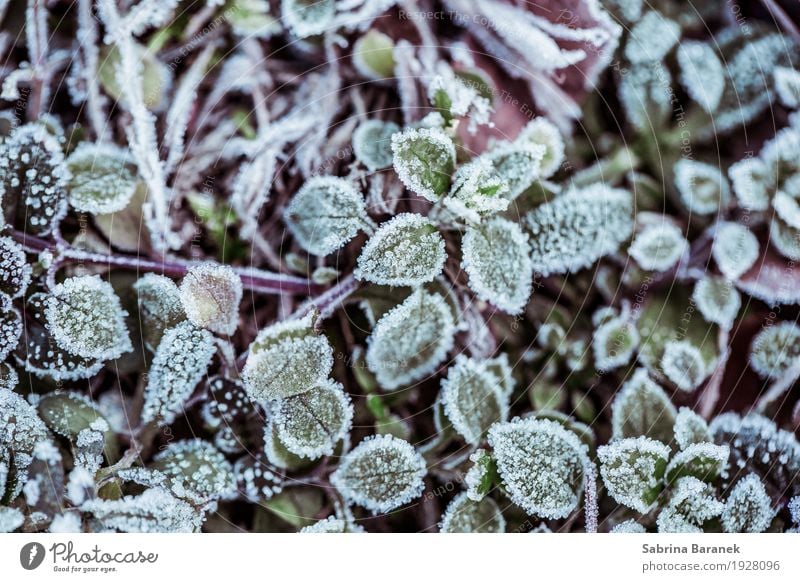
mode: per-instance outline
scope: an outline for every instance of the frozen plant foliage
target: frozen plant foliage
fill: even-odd
[[[668,88],[671,82],[671,74],[659,61],[652,63],[641,63],[633,65],[625,76],[621,78],[618,90],[618,96],[628,121],[641,131],[651,131],[654,126],[658,127],[664,124],[668,118],[671,110],[671,96]]]
[[[186,319],[186,314],[184,310],[179,289],[171,279],[157,274],[147,273],[134,284],[134,289],[137,293],[139,316],[142,322],[144,340],[152,352],[156,350],[165,331]]]
[[[675,183],[683,203],[689,211],[702,215],[706,215],[721,212],[728,201],[729,195],[729,187],[727,181],[718,168],[709,164],[689,159],[682,158],[674,165]]]
[[[704,357],[698,348],[689,341],[683,340],[679,341],[669,341],[665,347],[661,362],[661,369],[666,377],[682,391],[690,392],[696,389],[705,379],[709,373]]]
[[[750,269],[756,261],[759,255],[759,244],[754,234],[744,226],[738,223],[730,222],[721,222],[717,227],[712,248],[712,254],[720,271],[728,278],[735,281]]]
[[[145,389],[142,419],[146,422],[157,420],[170,423],[182,409],[185,401],[205,374],[215,352],[213,337],[208,331],[199,328],[190,322],[184,321],[166,331],[160,342],[151,366],[147,384]]]
[[[687,250],[689,246],[680,229],[673,224],[665,223],[647,225],[643,230],[636,235],[628,252],[643,269],[661,272],[666,271],[675,266]]]
[[[158,488],[149,488],[137,496],[126,496],[116,500],[93,499],[82,504],[80,510],[92,514],[102,530],[129,533],[187,533],[198,531],[205,517],[188,503],[175,497],[165,490]]]
[[[473,501],[481,501],[490,491],[493,485],[496,475],[496,468],[493,460],[490,454],[484,449],[477,449],[469,458],[472,463],[464,478],[464,483],[467,487],[466,495]]]
[[[0,237],[0,292],[7,294],[12,299],[22,296],[25,292],[31,280],[32,268],[26,261],[26,257],[22,248],[9,237]]]
[[[633,63],[661,61],[680,39],[681,30],[679,24],[667,18],[657,11],[651,10],[641,17],[631,30],[625,49],[625,55],[628,60]]]
[[[188,319],[198,326],[220,334],[231,335],[236,329],[239,318],[239,306],[243,293],[241,279],[229,266],[210,263],[190,267],[180,286],[180,300]]]
[[[616,501],[641,513],[646,513],[651,509],[663,486],[662,481],[671,449],[662,443],[646,437],[641,436],[614,441],[608,445],[599,447],[597,452],[601,465],[600,474],[609,493]]]
[[[638,345],[640,340],[638,332],[633,324],[624,317],[615,317],[603,322],[595,329],[592,340],[592,346],[596,368],[600,370],[610,370],[628,364]]]
[[[301,38],[322,34],[332,23],[335,17],[336,7],[334,0],[281,0],[281,14],[284,24],[297,36]]]
[[[303,527],[299,533],[359,533],[363,532],[363,528],[355,524],[348,523],[347,520],[334,516],[330,516],[325,519],[319,521],[311,525]]]
[[[25,517],[23,513],[19,509],[10,507],[4,507],[0,506],[0,533],[7,533],[12,532],[19,528],[24,523]]]
[[[451,176],[455,166],[456,152],[454,143],[442,130],[435,128],[423,128],[421,129],[408,129],[392,136],[393,165],[396,173],[408,189],[422,197],[435,203],[449,189]]]
[[[343,457],[338,468],[331,477],[331,484],[335,486],[347,501],[361,506],[375,513],[385,513],[397,508],[420,496],[424,487],[423,478],[426,473],[426,464],[421,455],[407,442],[390,435],[376,435],[363,440],[359,445]]]
[[[708,276],[701,279],[696,283],[693,291],[692,298],[698,309],[706,321],[717,324],[726,329],[731,327],[741,307],[741,297],[730,281],[720,277]]]
[[[660,513],[657,519],[658,532],[663,533],[701,533],[703,525],[709,520],[717,517],[722,513],[724,506],[716,497],[712,487],[696,478],[690,476],[679,479],[675,485],[669,503]]]
[[[557,127],[545,117],[538,117],[526,125],[518,136],[516,142],[521,145],[526,142],[544,147],[544,151],[539,163],[539,176],[544,179],[549,178],[555,174],[561,166],[565,159],[565,145],[563,136]]]
[[[487,497],[480,501],[474,501],[469,498],[466,492],[462,492],[453,499],[447,507],[441,521],[440,528],[441,533],[504,533],[506,522],[497,503],[491,498]]]
[[[572,190],[557,197],[553,201],[545,203],[526,215],[525,223],[531,235],[532,254],[534,270],[545,276],[576,271],[589,266],[602,257],[617,251],[622,243],[631,235],[633,227],[633,202],[630,192],[598,184],[581,190]]]
[[[98,214],[105,214],[119,211],[125,208],[133,196],[137,186],[136,175],[131,169],[131,162],[126,151],[115,146],[103,144],[92,144],[83,142],[67,159],[66,165],[70,173],[68,185],[70,205],[77,210]]]
[[[4,359],[16,348],[23,331],[23,327],[22,318],[19,312],[14,308],[11,299],[6,295],[0,292],[0,359]]]
[[[155,457],[150,469],[165,477],[164,485],[178,498],[185,499],[197,505],[224,497],[235,488],[235,480],[232,467],[221,452],[205,441],[196,439],[171,443]]]
[[[554,421],[529,418],[524,420],[517,418],[510,422],[497,423],[489,431],[488,440],[493,449],[493,456],[497,464],[497,470],[512,501],[531,515],[552,519],[564,518],[577,507],[584,485],[584,466],[588,462],[586,447],[575,434]]]
[[[706,482],[712,482],[717,479],[721,472],[726,469],[730,452],[729,447],[706,442],[687,445],[674,456],[667,467],[666,478],[669,483],[683,477],[691,476]]]
[[[455,324],[453,311],[441,295],[420,289],[411,294],[404,302],[390,310],[376,324],[368,340],[366,364],[384,389],[393,390],[422,378],[433,372],[444,361],[454,342]]]
[[[674,428],[675,439],[681,449],[685,450],[688,446],[705,442],[710,442],[713,440],[710,433],[708,425],[704,419],[687,407],[681,407],[675,419]]]
[[[443,198],[443,205],[454,214],[471,223],[477,223],[484,217],[504,210],[508,207],[509,201],[506,195],[508,191],[508,183],[497,174],[491,161],[486,158],[477,158],[476,160],[460,167],[456,172],[453,185],[448,195]]]
[[[750,361],[751,366],[760,376],[771,379],[781,378],[789,369],[797,367],[800,362],[800,326],[792,322],[781,322],[765,328],[756,335],[751,346]]]
[[[533,142],[522,135],[514,142],[502,142],[496,145],[479,159],[488,160],[493,166],[496,176],[504,181],[503,196],[510,200],[514,200],[533,184],[541,175],[541,164],[546,151],[545,146]]]
[[[721,518],[724,531],[731,533],[760,533],[768,529],[775,514],[771,499],[767,493],[763,484],[757,475],[750,473],[738,481],[728,495]]]
[[[774,178],[772,174],[774,170],[757,157],[742,159],[729,167],[728,174],[732,184],[733,190],[739,203],[744,209],[757,211],[765,210],[769,207],[770,199],[770,191],[773,187]]]
[[[416,214],[407,213],[397,215],[389,221],[385,223],[371,236],[358,258],[358,266],[354,272],[355,278],[378,284],[396,286],[416,286],[433,280],[442,271],[446,257],[444,240],[433,222],[426,218]]]
[[[696,102],[708,113],[713,113],[718,107],[724,91],[726,82],[724,69],[714,49],[708,43],[693,41],[685,41],[680,43],[677,52],[677,57],[681,72],[681,82],[692,99]]]
[[[800,106],[800,72],[793,68],[785,67],[775,67],[774,74],[775,90],[782,104],[788,108],[795,109]]]
[[[633,375],[622,387],[616,395],[611,407],[612,413],[612,430],[614,438],[620,439],[628,437],[647,436],[662,442],[669,443],[672,437],[672,429],[677,413],[675,407],[663,389],[650,378],[645,369],[639,369]]]
[[[519,313],[524,307],[530,297],[533,272],[533,266],[530,255],[528,238],[517,223],[497,217],[478,225],[466,229],[462,243],[462,266],[469,276],[469,285],[479,298],[489,302],[509,314]]]
[[[371,222],[367,215],[364,198],[348,180],[325,175],[309,178],[298,191],[285,211],[284,216],[289,231],[304,249],[314,255],[325,256],[341,248],[357,235],[359,230],[364,229],[371,230]]]
[[[620,523],[614,526],[610,531],[610,533],[646,533],[646,528],[634,520],[630,519]]]
[[[378,171],[392,166],[393,156],[391,145],[392,135],[400,131],[400,127],[396,123],[374,119],[362,122],[353,133],[352,143],[355,156],[371,171]]]

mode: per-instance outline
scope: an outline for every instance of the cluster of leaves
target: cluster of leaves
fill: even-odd
[[[401,17],[393,0],[203,2],[179,8],[177,0],[28,2],[25,10],[0,11],[4,31],[0,129],[0,531],[104,532],[285,531],[320,532],[404,531],[493,532],[517,531],[728,532],[798,531],[800,521],[800,332],[796,307],[800,302],[800,76],[796,40],[754,17],[749,27],[731,26],[717,2],[573,1],[565,12],[506,0],[438,1],[455,22]],[[766,110],[780,126],[764,131]]]

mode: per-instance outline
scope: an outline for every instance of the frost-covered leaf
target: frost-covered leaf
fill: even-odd
[[[741,206],[746,210],[759,211],[765,210],[769,207],[771,191],[774,186],[773,170],[759,158],[752,157],[741,160],[730,166],[728,173],[735,194]]]
[[[617,439],[629,437],[646,436],[668,444],[672,437],[672,429],[677,412],[674,406],[664,390],[650,378],[644,369],[639,369],[634,374],[631,379],[626,382],[616,396],[612,404],[612,427],[613,437]]]
[[[19,376],[15,368],[6,362],[0,362],[0,389],[6,389],[13,390],[19,382]]]
[[[383,388],[391,390],[423,378],[434,371],[444,360],[454,343],[455,323],[452,309],[440,295],[419,289],[399,305],[388,312],[378,321],[369,338],[366,356],[366,364]]]
[[[285,447],[291,452],[302,457],[313,459],[332,454],[336,444],[347,435],[352,424],[353,408],[349,395],[345,393],[342,384],[328,380],[306,392],[277,401],[274,407],[272,420],[275,425],[278,437]]]
[[[123,76],[125,60],[118,44],[104,46],[100,51],[97,78],[105,92],[115,100],[125,103],[131,88],[125,86],[125,81],[132,83],[139,82],[144,107],[151,109],[156,109],[163,105],[164,100],[172,85],[173,77],[168,64],[160,60],[155,53],[136,43],[130,42],[125,45],[125,50],[130,49],[131,62],[140,70],[137,80],[127,79]]]
[[[706,321],[717,324],[724,329],[730,329],[741,307],[741,298],[738,292],[730,281],[720,277],[708,276],[701,279],[696,283],[693,291],[692,298],[698,309]]]
[[[21,246],[9,237],[0,237],[0,292],[7,294],[12,299],[22,296],[25,292],[30,282],[32,269],[31,265],[27,263],[26,256]]]
[[[264,455],[271,465],[287,472],[294,472],[306,469],[312,465],[313,461],[295,454],[288,450],[279,437],[277,433],[277,427],[275,423],[271,422],[266,424],[264,432]]]
[[[766,531],[769,527],[775,514],[771,500],[763,484],[757,475],[750,473],[738,481],[729,494],[721,518],[722,525],[725,532],[732,533],[760,533]]]
[[[646,533],[646,528],[634,520],[630,519],[620,523],[614,526],[610,531],[610,533]]]
[[[481,224],[470,227],[465,232],[462,243],[462,266],[469,276],[469,285],[479,298],[489,302],[509,314],[519,313],[524,307],[530,297],[533,273],[533,269],[528,238],[517,223],[498,217]]]
[[[363,532],[363,527],[350,523],[345,519],[334,516],[330,516],[327,518],[319,521],[312,525],[304,527],[300,530],[300,533],[359,533]]]
[[[674,168],[675,184],[683,203],[689,211],[702,215],[707,215],[722,211],[727,204],[730,196],[727,180],[716,166],[685,158],[676,161]]]
[[[259,400],[270,400],[288,397],[307,391],[324,382],[330,374],[333,364],[333,349],[325,336],[315,334],[313,326],[316,313],[311,313],[302,319],[275,324],[261,331],[250,346],[250,351],[242,373],[244,385],[252,399]]]
[[[284,216],[288,229],[300,245],[311,254],[325,256],[341,248],[356,236],[359,230],[366,228],[371,230],[371,223],[367,215],[364,198],[348,180],[331,176],[317,176],[309,179],[298,191],[285,211]]]
[[[524,420],[518,419],[508,422],[495,424],[489,431],[489,440],[498,471],[512,501],[530,514],[550,519],[566,517],[577,507],[585,482],[584,468],[587,458],[586,445],[581,442],[577,435],[554,421],[529,418]]]
[[[484,85],[475,83],[474,80],[457,73],[445,62],[439,60],[435,67],[435,74],[432,80],[428,83],[427,94],[429,101],[448,124],[452,122],[453,118],[466,118],[467,130],[470,134],[475,134],[479,125],[488,125],[491,111],[491,94],[487,95],[482,91]]]
[[[19,528],[25,522],[25,516],[19,509],[12,507],[6,507],[0,506],[0,533],[7,533],[12,532]]]
[[[70,205],[77,210],[97,214],[106,214],[116,212],[125,208],[131,200],[136,190],[137,184],[136,175],[131,169],[132,160],[126,151],[114,145],[84,142],[67,158],[66,164],[70,174],[68,185]]]
[[[600,473],[609,495],[616,501],[641,513],[646,513],[651,509],[663,486],[662,481],[670,453],[669,447],[660,442],[644,436],[614,441],[608,445],[599,447],[597,452],[601,465]]]
[[[508,190],[508,183],[497,174],[491,161],[484,157],[463,165],[456,172],[453,185],[449,193],[443,200],[443,204],[449,211],[471,223],[478,223],[483,216],[487,216],[505,210],[510,202],[506,194]]]
[[[248,417],[254,410],[252,402],[247,394],[241,381],[220,376],[216,376],[207,382],[209,397],[204,404],[201,412],[203,420],[207,428],[214,431],[214,445],[225,453],[232,453],[239,452],[244,446],[240,432]]]
[[[796,365],[800,356],[800,326],[793,322],[784,321],[765,328],[756,335],[751,345],[750,362],[751,367],[762,377],[772,379],[781,378],[792,366]]]
[[[784,256],[794,261],[800,260],[800,206],[794,196],[794,192],[790,194],[783,190],[779,190],[774,197],[772,203],[775,212],[770,225],[770,240],[777,250]],[[800,177],[792,182],[796,184],[800,181]],[[784,185],[785,189],[789,189],[789,185]]]
[[[507,185],[503,190],[503,196],[510,200],[514,200],[543,175],[541,167],[545,154],[547,153],[546,146],[532,142],[533,137],[527,138],[522,134],[515,142],[502,142],[496,145],[480,158],[490,161],[493,166],[495,175]],[[555,151],[552,155],[558,155]]]
[[[355,448],[343,457],[338,468],[332,475],[330,481],[348,502],[356,504],[376,513],[385,513],[401,506],[418,497],[422,492],[424,487],[423,478],[426,473],[426,464],[421,455],[407,442],[389,435],[367,437]]]
[[[691,476],[706,482],[713,482],[727,466],[729,454],[729,447],[703,442],[688,445],[674,456],[667,467],[666,478],[668,482],[673,482],[683,477]]]
[[[539,176],[545,179],[551,177],[561,166],[565,158],[565,144],[562,134],[554,124],[545,117],[538,117],[527,124],[521,131],[517,138],[516,143],[530,143],[544,147],[544,153],[539,163]]]
[[[706,378],[710,372],[702,353],[694,344],[688,341],[667,341],[661,361],[661,370],[667,378],[681,390],[688,392],[695,390]]]
[[[725,71],[716,53],[710,44],[694,41],[687,41],[680,44],[677,51],[677,57],[681,72],[681,82],[691,98],[701,106],[707,113],[713,113],[718,106],[726,85]]]
[[[393,166],[400,179],[409,190],[433,202],[438,201],[449,189],[451,176],[455,167],[456,155],[454,142],[441,129],[432,128],[412,129],[392,135]]]
[[[24,345],[24,369],[40,377],[49,377],[56,381],[73,380],[92,377],[103,367],[103,361],[92,358],[84,358],[70,353],[56,344],[52,337],[43,326],[31,324],[27,330]],[[43,305],[48,298],[42,294],[34,294],[27,304],[36,310],[43,309]]]
[[[103,360],[114,359],[133,349],[125,323],[126,312],[122,308],[120,301],[112,286],[97,276],[70,277],[55,287],[45,306],[45,315],[48,330],[59,347],[79,357]]]
[[[433,222],[417,214],[403,213],[397,215],[383,225],[371,236],[358,258],[358,265],[354,272],[355,278],[382,285],[399,286],[416,286],[433,280],[442,271],[446,257],[444,240]]]
[[[334,19],[336,8],[334,0],[281,0],[281,7],[282,23],[298,37],[302,38],[321,34],[331,25]]]
[[[396,123],[374,119],[362,122],[353,133],[352,143],[355,156],[371,171],[381,170],[392,166],[393,158],[391,143],[392,135],[400,131],[400,127]]]
[[[159,419],[168,424],[172,422],[177,414],[182,410],[184,403],[205,374],[215,352],[213,336],[207,331],[197,327],[189,321],[184,321],[166,331],[160,342],[151,365],[145,390],[142,417],[143,422],[150,422]]]
[[[166,476],[165,486],[177,497],[188,500],[197,505],[225,497],[235,488],[235,479],[232,467],[221,452],[208,442],[198,439],[173,442],[155,456],[154,460],[148,468]]]
[[[593,335],[592,342],[595,364],[598,370],[611,370],[627,364],[630,360],[639,344],[639,334],[634,325],[624,317],[615,316],[597,326]]]
[[[577,271],[589,266],[602,257],[617,251],[622,243],[630,237],[633,229],[633,202],[631,194],[624,190],[610,188],[600,183],[580,190],[572,190],[538,207],[526,215],[525,222],[530,232],[534,270],[545,276]]]
[[[681,449],[684,450],[690,445],[713,441],[707,424],[704,419],[687,407],[681,407],[675,419],[674,429],[675,439]]]
[[[712,248],[712,254],[721,272],[729,279],[736,280],[749,270],[759,257],[759,244],[754,234],[744,226],[738,223],[730,222],[722,222],[717,227]]]
[[[508,398],[496,376],[492,374],[483,363],[459,354],[452,366],[448,370],[447,377],[442,380],[440,394],[445,413],[454,428],[465,440],[468,444],[477,445],[482,441],[487,431],[494,423],[506,420],[509,406]]]
[[[67,438],[75,442],[82,430],[89,429],[104,434],[109,454],[115,447],[115,438],[113,432],[97,406],[92,400],[82,394],[75,392],[55,392],[44,395],[38,402],[37,409],[41,418],[54,433]]]
[[[143,335],[148,347],[152,350],[156,350],[165,331],[187,319],[181,300],[181,296],[178,288],[172,280],[161,275],[149,273],[141,277],[133,286],[137,293],[138,299],[138,310],[142,325]]]
[[[447,507],[442,517],[440,528],[441,533],[504,533],[506,522],[498,505],[492,498],[486,497],[480,501],[474,501],[469,498],[466,492],[462,492],[453,499]]]
[[[672,97],[671,84],[671,76],[669,70],[659,62],[652,63],[640,63],[631,67],[629,71],[620,80],[618,88],[618,96],[626,117],[630,123],[640,131],[645,132],[652,132],[654,127],[658,128],[664,125],[672,111],[671,102]]]
[[[163,489],[153,487],[136,496],[131,495],[114,500],[93,499],[82,504],[80,510],[92,514],[97,523],[94,531],[115,531],[127,533],[187,533],[199,531],[203,521],[203,515],[193,508],[190,504],[175,497]]]
[[[283,487],[283,479],[265,462],[261,456],[247,455],[237,460],[233,469],[238,491],[247,500],[254,503],[268,499],[281,492]]]
[[[480,501],[489,493],[494,485],[499,479],[495,463],[490,454],[484,449],[478,449],[470,455],[470,461],[473,463],[467,472],[464,478],[464,483],[467,488],[467,496],[474,501]]]
[[[37,443],[47,441],[49,436],[46,426],[38,416],[35,409],[24,400],[20,395],[5,388],[0,388],[0,427],[4,427],[0,431],[0,460],[6,463],[6,473],[13,465],[16,470],[17,478],[13,480],[8,480],[6,488],[11,490],[10,498],[12,499],[18,495],[24,483],[22,476],[31,462],[34,449]],[[13,453],[12,459],[3,459],[6,450]]]
[[[624,52],[626,58],[632,63],[649,63],[662,61],[670,50],[679,42],[681,34],[681,28],[679,24],[655,10],[649,10],[635,25],[631,30]]]
[[[662,510],[657,519],[658,533],[702,533],[705,522],[717,517],[722,513],[724,506],[716,497],[713,488],[709,485],[693,477],[684,477],[677,481],[668,505]]]
[[[22,318],[18,310],[14,307],[10,297],[4,293],[0,292],[0,361],[4,360],[17,346],[23,331],[23,325]]]
[[[393,76],[395,67],[394,48],[394,42],[392,38],[372,27],[354,43],[352,57],[353,65],[364,76],[371,79],[386,79]]]
[[[681,230],[673,224],[664,222],[647,226],[636,235],[628,251],[630,255],[643,269],[660,272],[666,271],[675,266],[688,249],[689,245]]]
[[[781,103],[788,108],[795,109],[800,105],[800,72],[793,68],[785,67],[776,67],[774,70],[774,76],[775,90]]]
[[[243,292],[241,279],[230,266],[211,263],[206,263],[190,267],[180,286],[180,299],[184,310],[190,321],[213,332],[228,335],[234,334],[240,317],[238,312]]]

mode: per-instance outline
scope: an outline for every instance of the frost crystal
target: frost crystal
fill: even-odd
[[[546,151],[546,146],[530,142],[532,141],[521,136],[514,142],[502,142],[496,145],[480,158],[492,163],[494,171],[498,178],[504,181],[506,185],[503,195],[510,200],[514,200],[541,177],[541,164]]]
[[[338,468],[332,475],[330,481],[347,501],[361,506],[375,513],[386,513],[405,504],[421,495],[424,487],[423,478],[427,472],[424,458],[407,442],[390,435],[376,435],[365,439],[355,448],[343,457]]]
[[[634,520],[630,519],[620,523],[614,526],[610,531],[610,533],[646,533],[646,528]]]
[[[56,286],[46,303],[45,314],[48,329],[59,346],[70,353],[83,358],[95,358],[101,360],[114,359],[133,349],[124,319],[128,315],[121,307],[120,301],[111,285],[95,275],[69,278]]]
[[[244,383],[249,395],[256,400],[269,400],[287,397],[302,393],[324,382],[330,374],[333,364],[333,350],[325,335],[316,335],[313,329],[315,314],[311,313],[303,319],[275,324],[261,331],[250,346],[250,351],[242,373]]]
[[[706,43],[693,41],[681,42],[677,52],[677,57],[681,72],[681,81],[690,97],[702,107],[707,113],[713,113],[718,107],[724,91],[726,83],[725,73],[722,64],[712,46]]]
[[[517,418],[511,422],[497,423],[490,429],[488,438],[497,464],[497,468],[512,501],[530,514],[549,519],[564,518],[577,507],[584,484],[584,466],[587,461],[586,447],[575,434],[554,421],[531,418],[523,420]]]
[[[629,249],[629,253],[643,269],[660,272],[666,271],[674,267],[688,249],[689,245],[682,232],[677,226],[669,223],[662,223],[649,225],[636,235]]]
[[[490,492],[494,484],[497,475],[494,461],[485,449],[478,449],[470,455],[470,460],[473,464],[467,472],[464,479],[464,483],[467,487],[467,496],[474,501],[480,501]]]
[[[185,321],[167,330],[161,340],[152,363],[145,392],[142,414],[142,421],[148,422],[160,419],[169,424],[182,409],[184,403],[205,374],[215,352],[213,336],[207,331],[199,328],[190,322]]]
[[[327,176],[317,176],[309,179],[298,191],[285,211],[284,217],[289,230],[300,245],[311,254],[325,256],[341,248],[357,235],[360,229],[371,229],[371,222],[367,215],[364,198],[349,181],[342,178]]]
[[[456,159],[455,143],[441,130],[433,128],[423,128],[421,129],[408,129],[392,136],[393,166],[400,179],[409,190],[433,202],[438,201],[448,190]]]
[[[661,361],[661,369],[666,377],[680,389],[686,392],[690,392],[697,388],[709,374],[705,360],[700,350],[689,341],[667,341]]]
[[[727,204],[729,197],[729,187],[727,181],[718,168],[709,164],[688,159],[682,158],[674,165],[675,184],[685,206],[692,212],[703,215],[721,212]]]
[[[71,176],[68,183],[70,205],[77,210],[97,214],[105,214],[120,211],[127,206],[134,194],[137,186],[136,176],[131,169],[132,160],[128,158],[128,152],[113,145],[83,142],[79,145],[66,161]]]
[[[366,359],[367,366],[375,375],[380,385],[388,391],[423,378],[434,371],[443,362],[454,343],[455,323],[452,309],[439,294],[431,294],[420,288],[400,304],[384,315],[378,322],[368,340]]]
[[[593,333],[592,344],[596,368],[600,370],[611,370],[627,364],[630,360],[639,344],[640,339],[636,327],[624,317],[614,317],[599,325]]]
[[[175,497],[163,489],[151,488],[136,496],[126,496],[116,500],[106,500],[98,499],[85,502],[79,509],[93,514],[103,530],[116,531],[128,533],[188,533],[198,531],[204,518],[190,504]]]
[[[720,277],[707,276],[699,280],[696,284],[692,295],[692,299],[705,320],[711,323],[715,323],[726,329],[730,329],[741,307],[741,297],[730,281]]]
[[[399,132],[400,128],[396,123],[372,119],[362,122],[353,133],[352,143],[355,156],[371,171],[378,171],[392,166],[393,156],[391,145],[392,135]]]
[[[301,457],[315,459],[321,456],[333,454],[334,446],[348,434],[352,423],[353,407],[349,396],[345,393],[342,384],[329,380],[306,392],[277,401],[274,407],[272,420],[276,428],[278,438],[289,451]]]
[[[668,53],[680,39],[681,29],[677,23],[665,17],[657,11],[653,10],[648,12],[637,22],[630,32],[630,36],[625,47],[625,56],[631,63],[655,62],[662,61]]]
[[[757,334],[752,343],[750,358],[750,363],[752,367],[760,376],[771,379],[777,379],[783,377],[792,366],[796,366],[800,357],[800,326],[793,322],[784,321],[767,327]]]
[[[22,296],[25,292],[30,282],[32,269],[26,260],[26,256],[22,248],[12,239],[8,237],[0,237],[0,292],[4,293],[13,299]]]
[[[454,177],[454,182],[450,192],[443,200],[443,205],[454,214],[471,223],[478,223],[483,216],[487,216],[505,210],[509,203],[506,193],[508,192],[508,184],[497,174],[491,161],[486,158],[478,158],[473,161],[460,167]]]
[[[751,268],[758,258],[759,254],[759,244],[754,234],[744,226],[738,223],[730,222],[720,222],[717,227],[712,248],[712,254],[721,272],[729,279],[735,281]]]
[[[172,443],[155,457],[149,468],[166,477],[165,485],[176,497],[187,500],[197,505],[225,497],[235,488],[235,480],[232,467],[223,454],[206,441],[196,439]]]
[[[691,476],[706,482],[712,482],[726,469],[730,452],[729,447],[703,442],[688,445],[674,456],[667,467],[666,478],[668,482],[673,482],[683,477]]]
[[[793,109],[800,107],[800,73],[796,69],[785,67],[775,67],[774,73],[775,90],[782,104],[787,107]]]
[[[633,228],[633,203],[631,193],[597,184],[580,190],[573,190],[540,206],[526,215],[525,222],[531,234],[532,254],[534,269],[545,276],[576,271],[589,266],[599,259],[618,250],[623,241],[629,238]]]
[[[662,443],[646,437],[641,436],[636,438],[626,438],[598,448],[597,452],[601,465],[600,473],[608,492],[616,501],[641,513],[647,513],[652,507],[662,488],[662,480],[670,452],[669,447]]]
[[[760,533],[766,531],[769,527],[775,514],[771,500],[763,484],[757,475],[751,473],[739,480],[728,495],[721,518],[724,531],[730,533]]]
[[[139,315],[141,320],[144,338],[147,345],[152,351],[156,350],[165,331],[186,319],[186,315],[181,300],[181,296],[178,288],[172,280],[164,276],[148,273],[136,281],[133,287],[137,291],[138,299]]]
[[[681,407],[675,419],[674,429],[675,439],[681,449],[685,450],[688,446],[705,442],[711,442],[712,438],[707,424],[704,419],[687,407]]]
[[[487,431],[494,423],[506,420],[508,412],[508,398],[499,382],[498,378],[487,369],[485,362],[481,362],[459,355],[448,371],[447,377],[442,380],[440,395],[444,410],[454,429],[471,445],[478,445],[483,439]]]
[[[719,516],[724,509],[724,505],[715,497],[713,489],[708,485],[693,477],[685,477],[678,480],[669,503],[658,516],[657,523],[659,533],[702,533],[702,527],[705,522]]]
[[[189,320],[199,326],[220,334],[231,335],[236,329],[239,319],[238,312],[243,293],[241,279],[229,266],[207,263],[191,267],[182,281],[180,288],[180,301]]]
[[[530,255],[528,238],[517,223],[498,217],[481,224],[468,228],[464,235],[462,245],[462,266],[469,276],[469,285],[479,298],[491,303],[506,313],[515,314],[522,310],[530,297],[533,273],[533,267]]]
[[[677,412],[674,406],[664,390],[652,380],[644,369],[639,369],[634,374],[632,378],[624,384],[612,403],[612,430],[614,438],[619,439],[627,437],[646,436],[667,443],[671,442],[673,426]]]
[[[517,138],[516,143],[529,143],[544,147],[544,152],[539,163],[539,176],[545,179],[551,177],[561,166],[565,158],[565,146],[563,138],[558,128],[545,117],[539,117],[528,123],[522,130]]]
[[[383,285],[398,286],[416,286],[433,280],[442,271],[446,257],[444,240],[433,222],[417,214],[405,213],[397,215],[382,225],[368,241],[358,258],[358,266],[354,272],[355,278]]]
[[[504,533],[506,522],[498,505],[493,499],[486,497],[482,500],[477,502],[470,499],[466,493],[462,492],[453,499],[447,507],[441,521],[440,528],[441,533]]]

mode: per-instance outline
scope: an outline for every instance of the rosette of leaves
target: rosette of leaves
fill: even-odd
[[[488,439],[493,449],[492,455],[503,484],[511,500],[531,515],[552,519],[563,518],[570,514],[577,506],[584,487],[587,458],[587,448],[577,435],[557,422],[549,420],[530,418],[524,420],[517,418],[510,422],[497,423],[489,430]]]
[[[335,486],[347,502],[359,505],[375,513],[386,513],[407,503],[421,495],[424,487],[423,478],[426,473],[426,465],[424,459],[408,442],[389,435],[376,435],[365,439],[355,448],[343,457],[337,469],[331,476],[331,484]]]
[[[625,438],[600,447],[597,451],[601,466],[600,473],[609,495],[616,501],[641,513],[648,513],[653,506],[663,487],[663,479],[670,453],[669,447],[659,441],[643,436],[632,438]]]
[[[440,528],[441,533],[504,533],[506,522],[498,505],[492,498],[486,497],[479,501],[474,501],[468,497],[466,492],[462,492],[453,499],[447,507],[441,521]]]
[[[69,202],[75,210],[97,214],[107,214],[123,210],[130,202],[137,188],[137,180],[129,154],[123,149],[113,145],[83,142],[67,158],[66,165],[71,175],[68,182]]]
[[[437,128],[423,128],[419,129],[409,128],[400,133],[395,133],[392,137],[393,166],[399,178],[408,189],[420,196],[435,203],[449,190],[451,177],[455,168],[456,156],[455,144],[445,132]]]
[[[190,267],[180,286],[180,300],[187,318],[196,325],[224,335],[231,335],[236,329],[239,319],[238,312],[243,293],[241,278],[229,266],[209,263]]]
[[[325,336],[317,334],[314,330],[316,314],[312,312],[303,318],[275,324],[262,330],[251,344],[242,375],[245,386],[251,397],[256,400],[270,400],[288,397],[305,392],[325,381],[330,374],[333,364],[333,349]]]
[[[372,223],[367,215],[365,202],[363,197],[350,182],[344,179],[330,176],[317,176],[309,179],[298,191],[284,212],[284,216],[288,229],[303,248],[313,255],[323,256],[333,253],[352,240],[361,228],[372,232]]]

